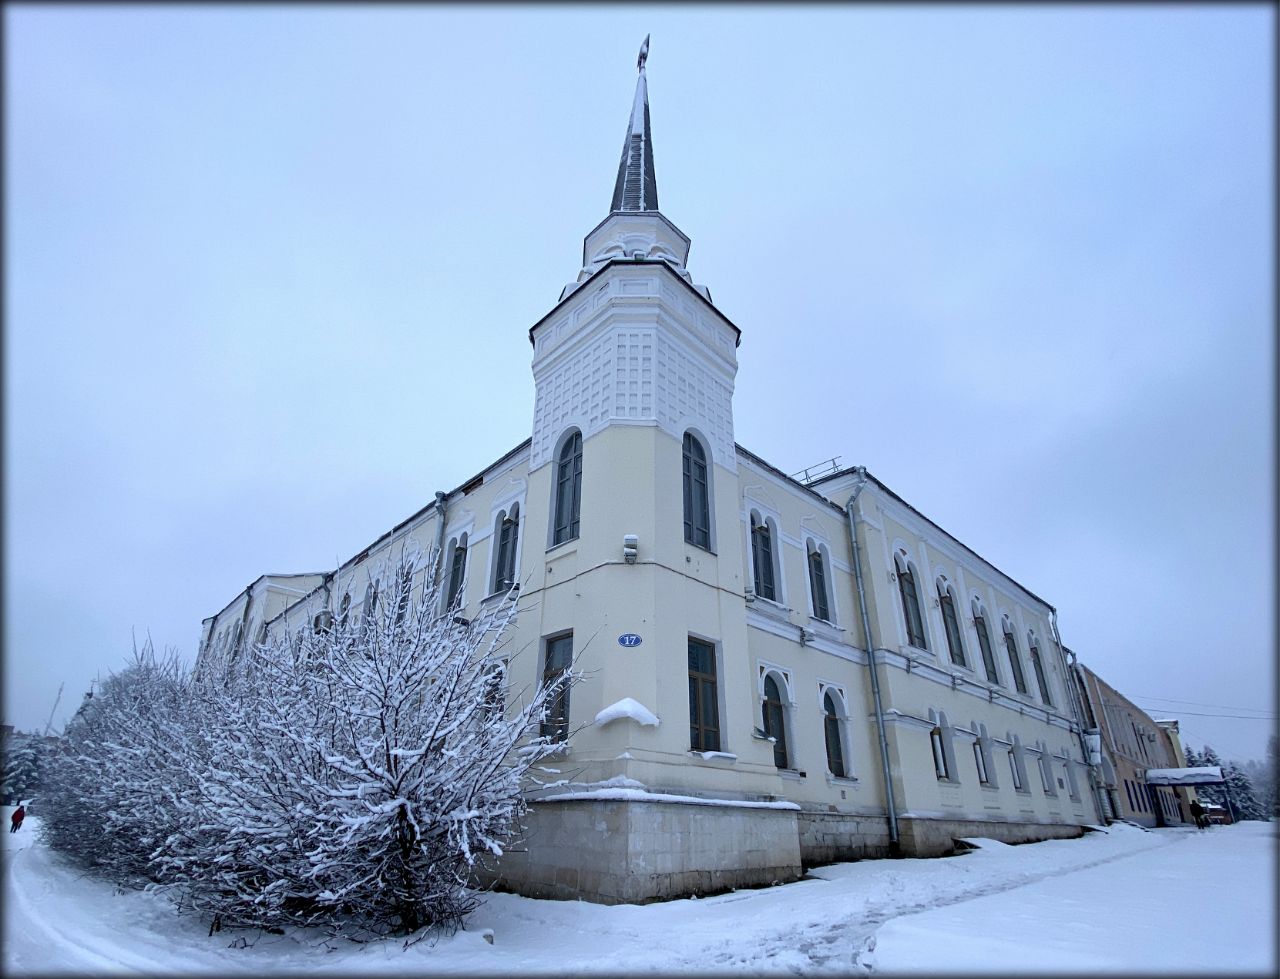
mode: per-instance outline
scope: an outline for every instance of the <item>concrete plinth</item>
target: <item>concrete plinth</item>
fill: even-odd
[[[495,884],[500,888],[531,897],[587,900],[603,904],[638,903],[796,880],[802,872],[796,809],[770,809],[644,801],[580,800],[531,802],[523,847],[506,853],[498,862]]]

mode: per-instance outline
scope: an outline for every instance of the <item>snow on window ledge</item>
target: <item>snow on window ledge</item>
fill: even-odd
[[[655,727],[660,724],[660,719],[643,705],[632,698],[626,697],[603,709],[595,716],[594,721],[595,726],[603,726],[613,721],[625,718],[629,719],[642,726],[650,726]]]
[[[724,767],[728,767],[736,764],[738,756],[732,753],[716,751],[699,751],[690,749],[689,754],[694,757],[698,758],[707,763]]]

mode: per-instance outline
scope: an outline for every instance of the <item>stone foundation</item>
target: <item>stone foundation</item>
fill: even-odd
[[[856,815],[824,811],[803,811],[798,814],[799,845],[802,862],[805,867],[852,860],[887,857],[891,855],[888,822],[885,816]]]
[[[494,883],[499,888],[531,897],[586,900],[603,904],[640,903],[795,880],[802,874],[797,810],[641,801],[578,800],[531,802],[523,843],[500,858]]]
[[[951,819],[899,818],[898,825],[902,856],[925,857],[950,855],[956,852],[955,839],[981,837],[1012,844],[1058,839],[1077,838],[1083,835],[1083,828],[1077,825],[1060,823],[1054,824]]]

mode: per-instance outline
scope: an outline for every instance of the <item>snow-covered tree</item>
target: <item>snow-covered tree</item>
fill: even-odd
[[[456,925],[474,905],[472,871],[519,836],[526,780],[539,762],[557,747],[538,736],[538,727],[560,684],[529,691],[505,705],[509,627],[515,617],[517,592],[486,605],[471,622],[441,608],[439,588],[413,559],[405,558],[374,582],[373,593],[383,596],[362,619],[339,614],[323,627],[278,636],[253,650],[249,670],[220,689],[215,677],[199,684],[208,763],[197,794],[177,799],[181,826],[156,853],[165,877],[181,881],[181,904],[238,925],[348,923],[375,933],[407,933],[429,924]]]
[[[10,737],[4,751],[2,783],[0,787],[0,797],[8,804],[15,804],[34,795],[39,788],[42,750],[42,740],[33,734],[27,735],[15,732]]]
[[[138,885],[160,880],[150,858],[157,844],[177,827],[176,799],[181,792],[193,790],[193,729],[198,723],[198,705],[192,705],[186,671],[174,651],[157,658],[149,642],[124,669],[103,681],[96,696],[86,700],[48,756],[40,809],[43,837],[52,846],[70,855],[88,871],[123,884]]]

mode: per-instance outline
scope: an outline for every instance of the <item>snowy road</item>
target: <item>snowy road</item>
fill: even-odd
[[[1122,825],[1081,839],[1011,847],[993,843],[953,859],[870,861],[819,868],[808,880],[785,886],[646,906],[612,907],[491,895],[461,934],[404,950],[397,941],[364,947],[340,942],[329,951],[318,934],[207,933],[207,922],[175,915],[161,896],[116,892],[108,885],[80,878],[35,839],[36,820],[9,836],[4,856],[4,974],[288,973],[396,974],[451,973],[538,974],[676,972],[846,974],[859,971],[1068,972],[1274,972],[1274,824],[1249,823],[1198,834],[1193,830],[1142,831]],[[1187,941],[1182,925],[1194,914],[1198,941]]]

